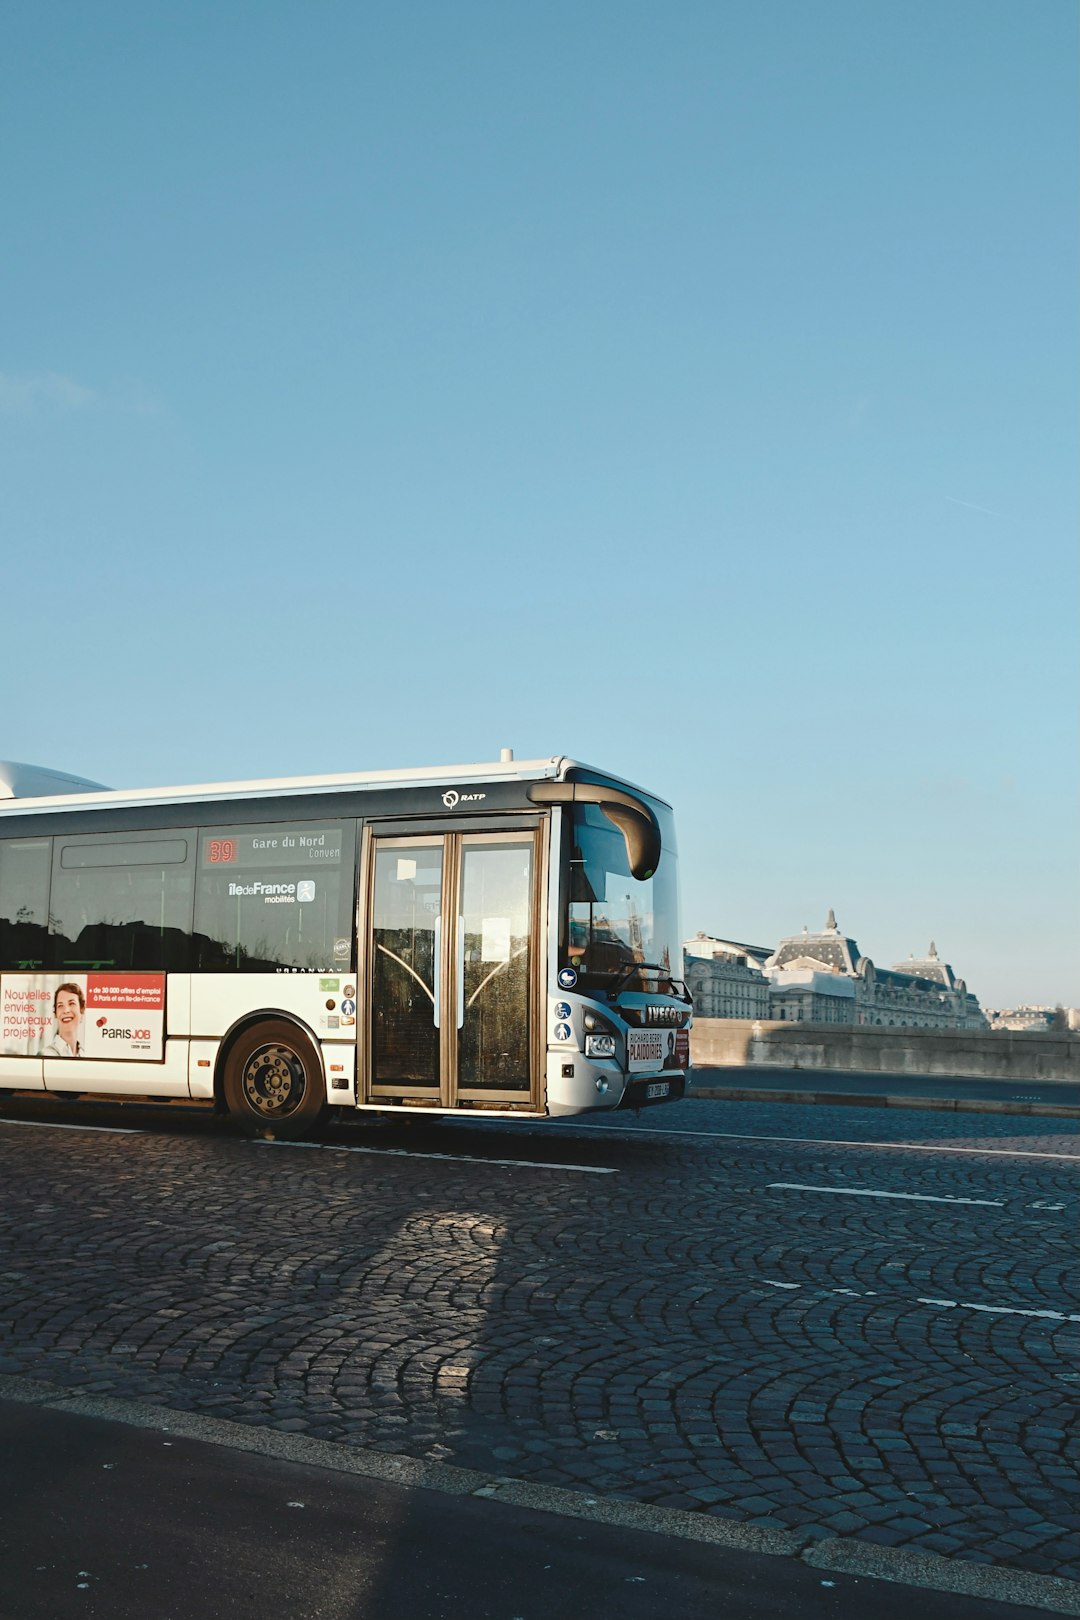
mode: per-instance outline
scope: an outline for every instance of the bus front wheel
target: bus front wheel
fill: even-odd
[[[223,1096],[230,1116],[245,1134],[286,1139],[299,1139],[310,1132],[325,1108],[325,1088],[320,1057],[315,1047],[299,1028],[285,1021],[264,1022],[241,1033],[227,1053],[223,1078]]]

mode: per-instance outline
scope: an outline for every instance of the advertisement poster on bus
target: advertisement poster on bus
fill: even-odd
[[[92,972],[2,974],[0,978],[0,1052],[9,1055],[72,1058],[161,1060],[163,1056],[165,987],[165,974]]]
[[[628,1069],[631,1073],[640,1072],[654,1072],[658,1070],[685,1070],[689,1065],[689,1033],[684,1030],[646,1030],[628,1031]]]

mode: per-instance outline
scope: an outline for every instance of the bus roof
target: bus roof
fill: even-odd
[[[340,790],[504,781],[561,780],[572,770],[590,771],[602,776],[612,775],[561,755],[539,760],[516,760],[364,772],[288,777],[140,789],[107,789],[55,770],[0,764],[0,816],[71,809],[115,808],[288,796],[331,792]]]

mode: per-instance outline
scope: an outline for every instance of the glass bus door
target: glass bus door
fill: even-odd
[[[539,1062],[536,1039],[539,986],[537,832],[452,833],[419,836],[369,835],[364,943],[366,1017],[361,1020],[361,1072],[367,1076],[364,1098],[449,1108],[481,1101],[498,1106],[539,1106]]]

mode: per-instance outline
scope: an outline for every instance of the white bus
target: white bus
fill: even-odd
[[[687,1088],[691,1002],[682,980],[675,837],[669,805],[625,781],[563,757],[518,763],[505,751],[499,763],[114,792],[54,772],[0,765],[0,1091],[206,1100],[254,1135],[305,1135],[328,1107],[402,1114],[480,1112],[489,1117],[533,1120],[678,1100]]]

